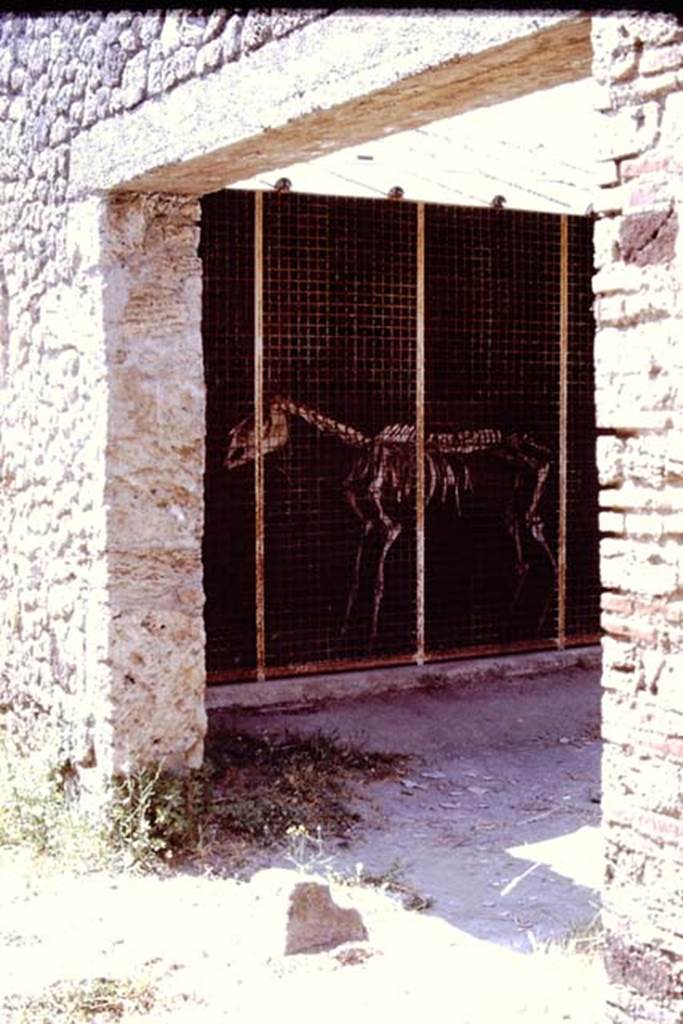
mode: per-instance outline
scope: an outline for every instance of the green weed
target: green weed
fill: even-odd
[[[11,756],[6,745],[0,755],[0,845],[29,847],[38,855],[61,857],[74,865],[105,868],[153,868],[170,860],[200,856],[202,852],[244,842],[266,848],[283,841],[291,827],[303,826],[311,836],[321,827],[327,834],[344,835],[359,821],[350,799],[353,785],[361,779],[391,776],[402,758],[393,754],[367,752],[322,732],[306,739],[289,733],[278,739],[225,733],[213,738],[204,768],[179,774],[164,770],[162,764],[115,776],[100,807],[89,814],[77,798],[77,787],[54,734],[30,754]]]
[[[164,771],[162,765],[152,768],[143,768],[128,774],[115,777],[104,823],[107,844],[114,858],[118,858],[124,867],[153,867],[160,859],[169,860],[175,856],[196,851],[202,840],[202,834],[210,814],[210,768],[180,774]]]
[[[16,748],[4,729],[0,728],[0,846],[21,846],[30,848],[36,855],[66,856],[70,859],[90,858],[99,846],[101,838],[98,825],[74,799],[70,789],[72,781],[68,760],[64,758],[56,730],[42,728],[33,749],[27,752]]]
[[[311,836],[320,828],[327,834],[346,835],[357,822],[359,817],[349,804],[353,784],[363,778],[382,778],[393,774],[402,757],[382,752],[366,752],[331,735],[320,733],[307,737],[286,733],[281,737],[222,734],[213,740],[210,751],[216,777],[212,797],[215,823],[222,834],[239,836],[261,846],[269,846],[282,842],[292,827],[303,826]]]
[[[182,776],[163,771],[162,766],[137,770],[127,775],[115,776],[97,807],[89,809],[80,801],[68,763],[60,754],[59,741],[54,732],[45,728],[42,740],[30,751],[17,751],[10,742],[5,742],[0,750],[0,846],[29,848],[34,855],[60,858],[74,867],[117,868],[135,866],[149,867],[161,859],[168,859],[180,850],[196,849],[207,810],[207,778],[204,770]]]
[[[423,911],[432,907],[434,902],[433,898],[422,894],[411,884],[404,880],[406,869],[400,859],[396,859],[385,871],[372,873],[364,871],[362,865],[358,865],[356,873],[359,884],[367,885],[398,896],[405,909]]]

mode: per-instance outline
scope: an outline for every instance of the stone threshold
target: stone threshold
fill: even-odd
[[[599,644],[560,650],[466,659],[422,665],[405,665],[255,682],[211,686],[207,688],[205,703],[207,710],[229,707],[244,708],[304,706],[320,701],[419,688],[431,684],[455,684],[476,681],[528,678],[538,675],[564,672],[572,668],[599,669],[601,664],[601,648]]]

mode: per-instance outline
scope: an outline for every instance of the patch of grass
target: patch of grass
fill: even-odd
[[[40,741],[29,751],[16,749],[3,732],[0,753],[0,846],[25,848],[38,857],[60,858],[75,868],[107,868],[148,867],[180,850],[196,849],[207,812],[208,776],[204,769],[183,776],[163,771],[161,766],[141,769],[113,780],[101,804],[88,810],[79,799],[74,773],[69,770],[69,762],[61,754],[57,732],[44,727]]]
[[[538,941],[530,934],[531,943],[534,951],[549,954],[585,956],[590,958],[601,955],[604,945],[604,927],[600,911],[589,921],[584,921],[573,924],[560,938],[546,941]]]
[[[283,842],[294,827],[303,829],[309,837],[323,829],[326,835],[345,836],[360,817],[350,807],[353,788],[361,779],[378,779],[393,775],[405,757],[384,752],[367,752],[330,734],[318,733],[307,738],[288,732],[279,737],[224,732],[210,738],[205,765],[201,769],[180,774],[165,772],[160,768],[143,770],[116,779],[107,825],[109,846],[127,866],[152,867],[161,860],[182,859],[241,842],[264,848]]]
[[[433,898],[422,894],[412,885],[404,880],[404,876],[406,869],[398,858],[382,873],[369,873],[364,871],[361,866],[357,873],[357,879],[359,884],[369,885],[382,891],[391,893],[399,897],[404,908],[410,910],[423,911],[431,908],[434,904]]]
[[[325,733],[306,738],[289,733],[276,737],[221,733],[212,737],[206,762],[202,769],[180,773],[165,771],[162,764],[113,778],[104,806],[88,815],[74,796],[75,780],[53,742],[40,743],[32,754],[14,757],[0,753],[0,845],[29,847],[35,854],[62,858],[74,866],[153,869],[168,861],[201,856],[201,852],[240,843],[267,848],[284,840],[290,827],[302,826],[312,834],[321,827],[327,835],[346,835],[359,818],[350,805],[354,785],[361,780],[392,776],[403,756],[380,752],[368,752]]]
[[[96,1021],[100,1024],[122,1020],[127,1014],[145,1015],[154,1009],[156,1001],[154,989],[147,981],[100,977],[76,982],[68,981],[58,981],[39,993],[28,996],[11,995],[4,998],[1,1009],[12,1016],[1,1018],[9,1024],[91,1024]]]
[[[64,856],[76,861],[95,857],[100,844],[99,828],[77,803],[70,792],[72,781],[68,760],[63,757],[57,731],[42,727],[31,751],[18,749],[4,729],[0,727],[0,846],[20,846],[29,848],[35,855]]]
[[[598,913],[592,921],[576,925],[560,938],[540,941],[529,935],[533,951],[528,959],[531,973],[527,1019],[550,1022],[561,1021],[565,1024],[603,1024],[606,993],[606,977],[603,960],[604,938],[600,916]]]
[[[431,897],[423,895],[412,885],[404,880],[406,869],[400,858],[395,859],[385,871],[372,873],[366,871],[361,863],[357,863],[353,875],[337,871],[333,866],[335,857],[326,851],[322,830],[319,825],[313,835],[305,825],[300,825],[288,827],[284,847],[284,857],[301,873],[311,873],[326,877],[329,883],[345,887],[366,886],[396,895],[405,909],[420,911],[429,909],[435,903]]]
[[[307,738],[286,732],[281,738],[236,734],[222,735],[214,739],[209,755],[215,772],[212,800],[212,816],[221,833],[239,836],[261,846],[269,846],[284,840],[290,828],[300,826],[312,835],[320,828],[328,835],[345,836],[359,819],[350,806],[353,785],[362,779],[378,779],[392,776],[405,757],[384,752],[367,752],[332,735],[319,733]]]

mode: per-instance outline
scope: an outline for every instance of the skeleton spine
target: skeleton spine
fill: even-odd
[[[354,447],[365,447],[372,442],[366,435],[352,427],[335,420],[308,406],[277,395],[273,400],[272,405],[292,415],[296,415],[323,433],[337,437],[344,443]]]

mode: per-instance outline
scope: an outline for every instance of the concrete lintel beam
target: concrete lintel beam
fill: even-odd
[[[389,12],[382,14],[352,10],[337,12],[208,75],[179,86],[162,97],[147,100],[137,109],[101,122],[75,140],[72,151],[70,190],[74,198],[102,189],[203,194],[275,167],[315,158],[338,149],[588,76],[591,68],[590,17],[578,12],[536,12],[524,14],[443,12]]]

